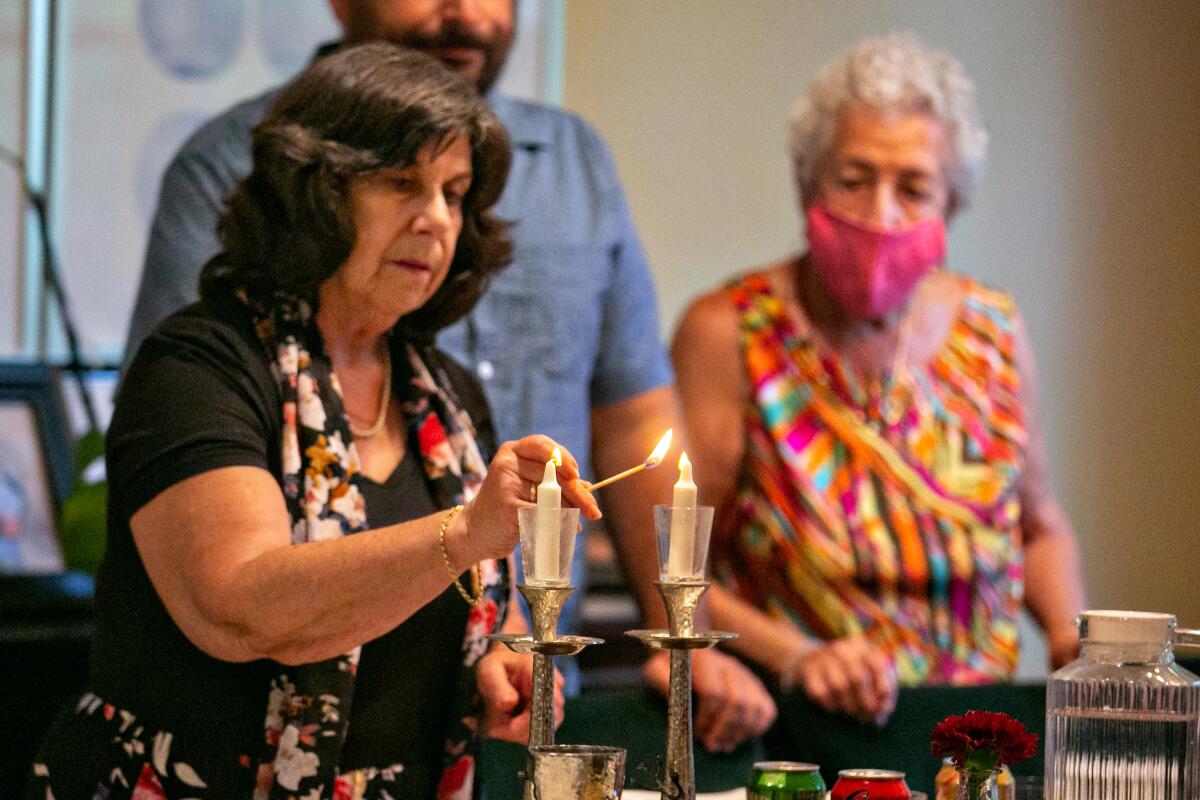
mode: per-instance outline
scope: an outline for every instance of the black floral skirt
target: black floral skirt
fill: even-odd
[[[258,778],[268,778],[271,765],[260,766],[248,756],[216,755],[202,745],[181,742],[172,734],[140,722],[136,716],[105,702],[94,694],[86,693],[61,711],[41,745],[26,786],[25,800],[209,800],[266,797]],[[433,784],[427,770],[407,770],[399,764],[384,768],[372,768],[339,775],[333,787],[323,787],[318,797],[336,800],[367,800],[374,798],[428,797]]]

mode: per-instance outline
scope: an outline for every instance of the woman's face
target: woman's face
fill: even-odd
[[[349,203],[357,235],[349,257],[327,281],[322,294],[322,303],[335,296],[357,315],[370,315],[383,320],[388,328],[394,321],[424,305],[438,289],[449,271],[462,225],[462,204],[472,179],[471,155],[468,140],[460,136],[439,149],[432,143],[420,150],[413,165],[394,167],[354,178],[349,187]]]
[[[947,154],[947,139],[942,123],[923,113],[883,112],[868,106],[857,105],[847,108],[841,115],[832,146],[816,170],[816,197],[834,210],[854,220],[882,229],[895,229],[932,216],[945,216],[948,210],[949,193],[942,162]]]

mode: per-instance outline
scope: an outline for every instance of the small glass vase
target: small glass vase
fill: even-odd
[[[983,774],[977,773],[973,774],[964,769],[958,769],[956,800],[999,800],[998,779],[998,771],[994,770]]]

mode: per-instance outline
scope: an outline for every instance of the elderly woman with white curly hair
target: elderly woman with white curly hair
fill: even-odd
[[[1079,647],[1072,619],[1083,605],[1075,538],[1049,484],[1035,405],[1034,365],[1024,326],[1010,296],[946,268],[946,223],[966,205],[986,156],[987,135],[977,118],[973,85],[954,58],[902,34],[864,41],[825,68],[793,110],[791,148],[809,251],[753,271],[692,304],[672,346],[696,472],[719,514],[713,544],[712,622],[741,635],[734,646],[788,690],[799,687],[824,708],[882,725],[894,706],[898,686],[977,684],[1011,680],[1018,658],[1017,619],[1023,601],[1046,632],[1053,664],[1069,662]]]

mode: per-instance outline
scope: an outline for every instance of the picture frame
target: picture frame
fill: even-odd
[[[54,524],[58,513],[70,491],[73,475],[73,462],[67,422],[60,390],[59,370],[49,364],[0,362],[0,573],[15,574],[57,572],[64,567]]]

